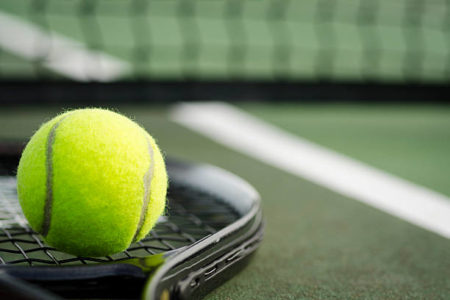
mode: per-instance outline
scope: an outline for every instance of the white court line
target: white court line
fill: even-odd
[[[233,107],[222,102],[211,102],[209,103],[186,103],[175,106],[171,113],[171,119],[180,124],[204,135],[219,143],[295,175],[302,177],[349,197],[367,204],[450,239],[450,199],[443,195],[405,180],[389,174],[370,166],[286,132]]]
[[[92,80],[101,81],[111,81],[123,75],[128,71],[129,67],[128,63],[112,56],[100,52],[87,49],[83,44],[53,32],[47,32],[34,25],[14,16],[0,12],[0,47],[16,55],[29,60],[43,60],[43,65],[48,68],[69,78],[81,81],[88,81]]]

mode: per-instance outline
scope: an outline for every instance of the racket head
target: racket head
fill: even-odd
[[[166,215],[162,217],[148,236],[141,241],[133,244],[124,252],[105,257],[77,257],[59,251],[45,244],[41,236],[30,228],[20,210],[15,189],[15,178],[11,176],[0,176],[0,270],[11,275],[42,286],[64,296],[73,297],[102,297],[115,296],[134,297],[139,296],[141,289],[145,286],[144,296],[149,299],[158,299],[167,294],[172,298],[199,298],[231,277],[244,266],[261,241],[263,230],[259,195],[248,183],[234,175],[223,170],[209,165],[188,163],[168,158],[167,166],[170,182],[168,193],[168,207]],[[7,171],[12,168],[4,167]],[[3,161],[3,165],[10,163]]]

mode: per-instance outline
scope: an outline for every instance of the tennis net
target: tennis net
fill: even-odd
[[[321,0],[298,1],[290,0],[228,0],[224,1],[188,0],[158,1],[136,0],[2,0],[0,4],[0,80],[15,78],[48,79],[67,78],[86,81],[118,81],[158,79],[233,80],[261,79],[274,80],[409,82],[448,82],[450,78],[450,2],[446,0],[337,0],[333,1]]]

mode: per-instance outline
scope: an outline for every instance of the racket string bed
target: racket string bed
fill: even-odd
[[[77,257],[59,251],[45,244],[41,236],[30,228],[22,213],[17,198],[15,177],[2,176],[0,182],[0,264],[7,265],[27,265],[31,266],[48,265],[74,265],[111,262],[144,257],[181,248],[189,245],[215,233],[220,229],[236,220],[238,216],[231,208],[212,201],[211,195],[196,193],[186,197],[186,187],[172,188],[166,216],[162,217],[149,235],[142,240],[133,244],[124,252],[105,257]]]

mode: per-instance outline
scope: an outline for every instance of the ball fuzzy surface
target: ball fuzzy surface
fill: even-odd
[[[146,236],[164,210],[168,180],[163,157],[154,139],[141,127],[129,119],[117,113],[102,109],[81,109],[67,112],[56,117],[41,126],[39,130],[34,134],[24,150],[18,166],[17,183],[19,201],[23,211],[32,228],[43,235],[46,242],[57,249],[79,256],[103,256],[123,251],[133,242],[141,239]]]

